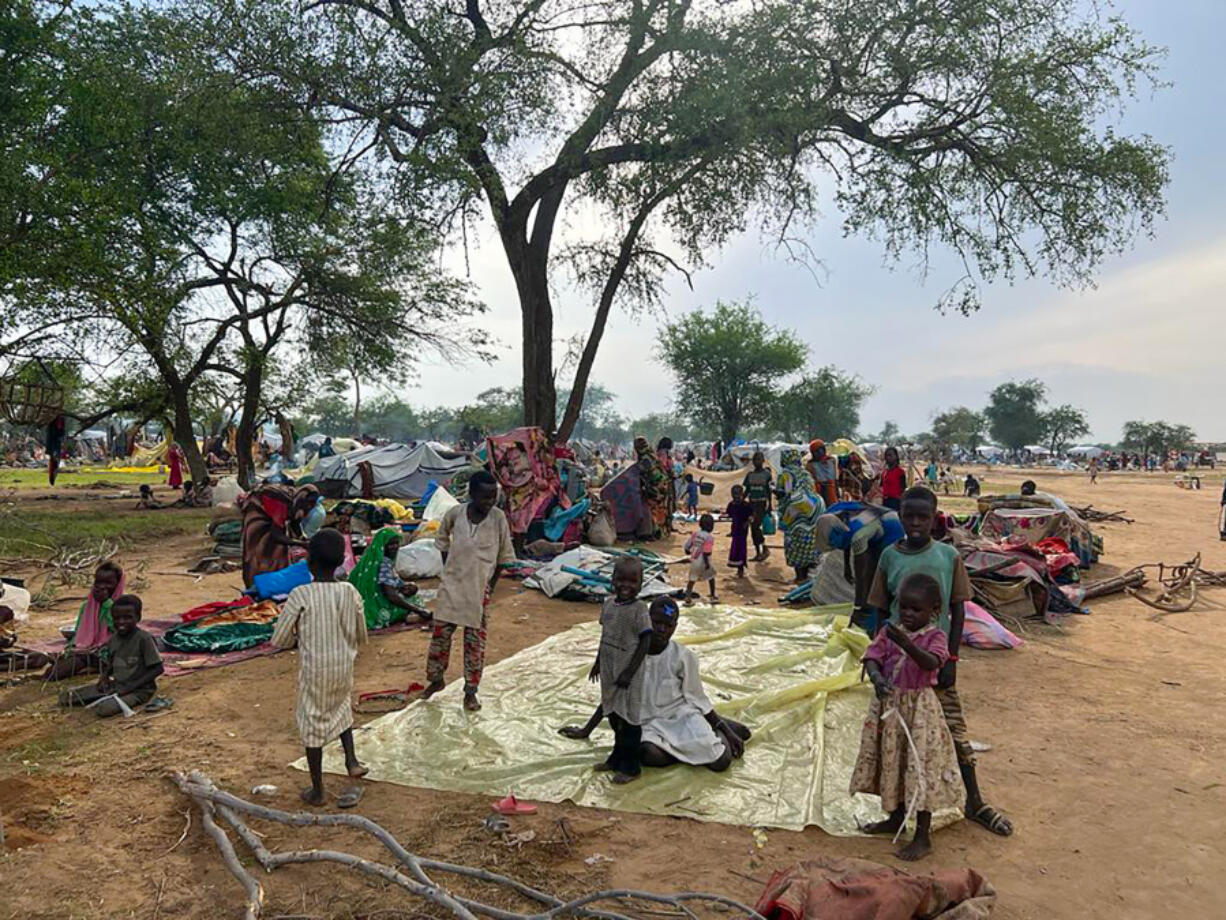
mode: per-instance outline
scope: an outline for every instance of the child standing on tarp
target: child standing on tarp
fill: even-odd
[[[945,635],[933,622],[942,607],[942,588],[932,576],[916,572],[905,579],[899,590],[899,626],[891,622],[879,632],[862,657],[863,666],[875,690],[863,727],[859,755],[851,778],[850,792],[879,795],[888,819],[862,827],[868,833],[899,833],[911,813],[916,817],[915,838],[896,855],[902,860],[915,861],[931,853],[930,826],[933,810],[959,806],[964,794],[953,741],[934,690],[938,671],[950,657]]]
[[[296,719],[305,750],[312,785],[300,792],[302,800],[311,805],[322,805],[325,800],[322,779],[322,747],[337,737],[341,739],[348,775],[357,778],[369,772],[357,759],[354,746],[351,703],[354,664],[358,645],[366,641],[367,635],[362,599],[357,589],[347,581],[337,581],[335,574],[344,557],[344,539],[336,529],[324,528],[309,540],[307,563],[314,581],[294,588],[276,622],[271,644],[284,649],[298,645],[300,662]],[[343,807],[352,807],[360,795],[360,790],[350,790],[337,802]]]
[[[613,596],[605,600],[600,617],[601,633],[599,651],[588,678],[601,682],[601,707],[614,733],[614,747],[607,760],[596,766],[596,770],[613,772],[612,783],[623,784],[631,782],[641,774],[640,750],[644,686],[641,666],[649,648],[653,629],[647,605],[638,598],[643,576],[641,561],[633,557],[620,557],[615,565],[612,577]]]
[[[698,581],[705,581],[709,582],[711,603],[717,603],[715,579],[716,574],[711,562],[711,557],[714,551],[714,518],[709,514],[703,514],[699,521],[699,530],[691,534],[684,545],[684,551],[689,555],[691,560],[686,591],[686,606],[693,606],[695,597],[694,588]]]
[[[747,548],[750,523],[754,516],[754,507],[746,500],[743,486],[737,485],[732,487],[732,500],[726,508],[726,513],[732,523],[729,565],[736,568],[738,578],[743,577],[747,561]]]
[[[101,676],[95,686],[64,691],[60,696],[59,705],[69,707],[92,707],[99,717],[108,718],[147,702],[156,694],[156,678],[163,673],[164,668],[153,637],[147,632],[138,628],[142,612],[141,598],[126,593],[114,599],[109,610],[112,629],[102,653]]]

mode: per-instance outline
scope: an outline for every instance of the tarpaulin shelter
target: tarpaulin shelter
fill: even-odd
[[[412,448],[398,444],[366,447],[319,460],[314,472],[315,481],[324,495],[333,498],[363,497],[363,467],[367,465],[373,497],[417,500],[424,495],[431,479],[445,485],[458,473],[469,466],[467,455],[457,452],[441,452],[424,443]]]
[[[992,540],[1001,540],[1015,535],[1032,546],[1050,538],[1062,540],[1077,557],[1081,568],[1087,568],[1098,559],[1101,541],[1097,543],[1088,524],[1060,498],[1046,493],[1039,493],[1030,496],[1010,495],[980,497],[978,504],[980,514],[977,533]]]
[[[630,464],[621,471],[602,488],[600,494],[601,500],[612,518],[614,526],[619,537],[633,537],[639,534],[642,529],[649,529],[651,525],[650,516],[642,500],[638,467],[634,464]]]
[[[563,507],[569,507],[570,502],[562,491],[554,453],[547,437],[542,429],[534,427],[521,427],[502,435],[495,435],[487,437],[487,448],[494,474],[506,495],[508,503],[508,520],[512,534],[524,534],[533,521],[544,516],[550,504],[556,501]]]

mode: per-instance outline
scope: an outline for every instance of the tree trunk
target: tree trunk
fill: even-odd
[[[520,285],[520,296],[523,319],[523,381],[524,425],[542,428],[551,438],[556,430],[556,392],[552,364],[553,317],[546,281],[543,272]]]
[[[189,402],[187,386],[176,380],[171,387],[172,402],[174,410],[174,432],[175,440],[183,450],[193,484],[200,484],[208,481],[208,472],[207,465],[195,439]]]
[[[239,485],[245,490],[250,490],[255,484],[255,465],[253,453],[257,421],[260,405],[260,396],[262,384],[262,366],[247,367],[242,380],[243,392],[243,402],[236,437],[237,477]]]
[[[281,434],[282,440],[281,456],[285,467],[293,466],[292,459],[295,448],[295,442],[293,428],[288,418],[279,409],[274,411],[273,416]]]
[[[354,439],[361,439],[362,435],[361,428],[361,392],[359,376],[355,373],[352,374],[355,389],[354,408],[353,418],[354,422]]]

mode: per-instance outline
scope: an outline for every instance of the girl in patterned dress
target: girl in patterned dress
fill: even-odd
[[[339,736],[349,776],[362,777],[369,771],[356,757],[353,738],[351,698],[357,646],[368,639],[362,597],[352,583],[336,580],[335,573],[344,558],[344,537],[333,528],[324,528],[312,537],[308,546],[308,565],[314,581],[293,589],[276,623],[271,642],[282,649],[298,646],[300,664],[296,721],[305,749],[312,785],[301,792],[302,799],[313,806],[325,803],[322,779],[322,747]]]
[[[911,862],[931,853],[930,824],[933,810],[960,807],[965,798],[954,742],[935,692],[939,668],[950,658],[946,636],[933,622],[943,604],[940,586],[932,576],[916,573],[903,580],[899,593],[900,627],[891,623],[879,632],[863,656],[864,668],[876,691],[862,730],[860,750],[850,784],[852,794],[860,792],[879,795],[888,819],[862,827],[868,833],[899,833],[911,812],[917,817],[914,839],[896,855]]]

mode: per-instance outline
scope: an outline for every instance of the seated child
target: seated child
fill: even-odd
[[[729,565],[737,568],[737,577],[743,577],[748,558],[747,549],[750,524],[754,517],[754,507],[745,497],[745,491],[742,485],[734,485],[732,489],[732,500],[726,508],[726,513],[732,523],[729,557]]]
[[[113,601],[124,594],[125,578],[123,570],[117,563],[107,560],[97,567],[89,596],[81,605],[73,634],[64,650],[44,676],[48,680],[60,680],[78,673],[101,669],[101,653],[111,635]]]
[[[358,644],[366,642],[367,634],[361,594],[347,581],[336,581],[335,572],[344,559],[344,537],[334,529],[323,528],[309,540],[307,561],[313,581],[292,590],[276,623],[271,642],[282,649],[298,645],[300,667],[298,685],[297,724],[305,749],[312,785],[300,792],[302,800],[311,805],[322,805],[325,800],[322,779],[322,747],[339,735],[349,776],[362,777],[369,771],[356,757],[352,728],[352,707],[353,669]],[[347,808],[357,803],[357,793],[346,793],[338,804]]]
[[[59,695],[60,706],[73,707],[84,706],[93,707],[100,718],[113,717],[123,711],[123,704],[130,708],[147,703],[156,694],[156,678],[163,673],[164,668],[153,637],[138,626],[142,613],[142,601],[137,595],[124,594],[114,600],[110,607],[110,616],[113,629],[103,650],[101,676],[95,686],[67,690]]]
[[[981,489],[980,483],[973,473],[968,473],[964,485],[964,495],[968,497],[975,497],[979,496]]]
[[[141,484],[139,488],[140,498],[135,510],[159,510],[167,506],[155,498],[150,484]]]
[[[17,647],[18,637],[15,625],[19,619],[24,619],[30,603],[30,594],[26,589],[0,580],[0,670],[23,670],[43,666],[49,663],[48,656],[38,652],[29,652]]]
[[[596,771],[612,771],[612,783],[624,784],[635,780],[641,773],[640,755],[642,707],[644,687],[641,667],[650,645],[652,626],[646,604],[637,598],[642,586],[642,562],[635,557],[619,557],[612,574],[613,596],[605,600],[600,617],[601,635],[598,653],[588,678],[601,681],[601,708],[614,732],[614,747],[607,760],[596,766]]]
[[[644,698],[640,759],[643,766],[664,767],[682,763],[721,772],[742,756],[745,742],[751,735],[749,729],[740,723],[717,716],[707,697],[699,675],[697,658],[691,650],[672,641],[679,613],[676,602],[671,598],[657,597],[649,609],[653,633],[643,666]],[[603,718],[603,709],[599,706],[585,726],[567,726],[558,730],[564,737],[587,739]]]
[[[684,550],[691,558],[685,602],[687,606],[693,606],[696,595],[693,590],[696,583],[703,580],[708,581],[710,590],[710,600],[712,604],[718,602],[715,579],[716,574],[711,562],[711,557],[714,551],[714,518],[709,514],[703,514],[699,521],[699,530],[691,534],[684,545]]]
[[[698,511],[699,484],[694,479],[693,474],[686,474],[684,478],[686,494],[685,505],[685,513],[690,516],[696,516]]]
[[[432,617],[429,611],[410,601],[418,592],[418,587],[414,582],[402,580],[395,570],[395,563],[402,544],[402,538],[397,534],[388,539],[384,546],[384,552],[379,564],[377,582],[382,596],[388,604],[405,611],[406,615],[414,615],[420,623],[429,621]]]
[[[954,742],[935,691],[939,670],[950,657],[945,634],[933,621],[941,613],[942,595],[940,584],[930,575],[915,572],[904,579],[898,592],[900,626],[890,622],[877,635],[863,655],[863,665],[875,690],[862,731],[860,749],[849,791],[879,795],[888,819],[863,827],[867,833],[900,833],[911,811],[916,815],[916,831],[912,842],[897,853],[899,859],[915,861],[931,853],[930,824],[933,810],[960,807],[965,797]]]

